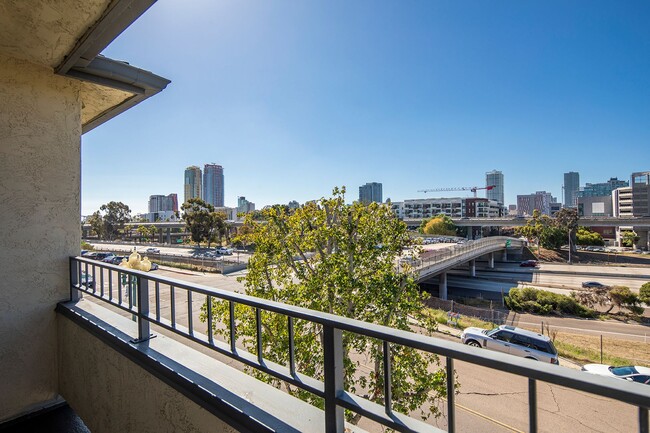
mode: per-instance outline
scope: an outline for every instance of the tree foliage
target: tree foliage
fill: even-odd
[[[252,229],[239,234],[247,244],[255,244],[256,250],[249,260],[248,273],[243,279],[248,295],[344,316],[408,331],[412,330],[411,320],[415,320],[423,333],[435,330],[435,320],[422,313],[422,298],[412,272],[398,272],[395,263],[404,248],[414,246],[404,223],[398,220],[388,206],[376,203],[346,205],[344,199],[345,189],[334,188],[333,197],[309,203],[289,213],[283,207],[270,207],[263,210],[264,223],[257,222],[252,214],[247,215],[246,224]],[[439,361],[436,355],[424,353],[402,346],[393,346],[392,351],[392,396],[395,409],[407,413],[418,409],[424,417],[440,415],[436,404],[446,394],[444,369],[431,370]],[[343,337],[346,390],[365,392],[368,399],[379,402],[383,399],[383,363],[381,342],[346,332]],[[295,361],[298,372],[323,380],[322,326],[297,319],[294,323],[295,341]],[[286,317],[271,313],[262,313],[263,345],[264,358],[287,366],[289,353]],[[241,305],[236,305],[237,335],[249,351],[256,351],[256,322],[254,309]],[[229,305],[215,300],[212,309],[215,318],[213,331],[228,338],[229,330],[220,328],[215,324],[229,320]],[[322,401],[310,394],[258,372],[258,377],[322,407]],[[368,377],[361,374],[359,357],[366,357],[373,370]],[[206,320],[207,308],[204,304],[202,319]],[[349,418],[353,422],[360,420],[357,416]]]
[[[530,240],[534,240],[538,242],[540,246],[549,249],[559,249],[568,239],[569,229],[573,230],[573,217],[570,213],[562,215],[560,219],[550,217],[546,215],[542,215],[539,210],[534,210],[532,218],[527,221],[526,225],[516,229],[516,233],[520,236],[523,236]]]
[[[214,206],[199,198],[192,198],[182,205],[183,217],[188,231],[190,232],[192,241],[197,243],[197,247],[201,242],[206,241],[209,249],[211,243],[216,242],[221,243],[224,236],[228,237],[228,227],[226,221],[226,215],[222,212],[216,212]]]
[[[420,227],[420,232],[424,234],[432,235],[451,236],[456,236],[457,232],[456,227],[451,218],[445,214],[440,214],[432,218],[423,220]]]
[[[578,245],[588,245],[601,246],[605,244],[603,240],[602,235],[587,228],[583,227],[579,227],[576,234],[576,241]]]
[[[589,290],[585,290],[572,293],[572,296],[582,304],[593,309],[597,306],[608,307],[605,313],[610,313],[615,306],[621,309],[626,309],[635,314],[643,314],[643,308],[639,305],[642,302],[641,297],[632,292],[628,287],[622,286],[616,286],[612,287],[605,286],[596,288],[589,288]]]
[[[640,288],[639,293],[639,300],[644,303],[650,305],[650,282],[648,282],[643,284]]]
[[[95,233],[98,238],[102,239],[105,237],[104,222],[101,212],[97,211],[87,218],[86,223],[90,224],[91,230]]]
[[[511,288],[504,300],[509,309],[516,311],[520,311],[546,315],[553,314],[568,314],[583,317],[594,317],[596,313],[591,309],[584,306],[575,298],[570,296],[555,293],[548,291],[526,287],[522,288]]]
[[[156,234],[157,229],[153,226],[147,226],[141,225],[136,228],[136,231],[141,238],[141,239],[148,240],[152,239]]]
[[[633,247],[635,243],[639,241],[639,236],[633,231],[628,230],[623,232],[621,238],[621,242],[622,246],[627,247]]]
[[[129,206],[121,202],[112,201],[101,206],[100,211],[104,212],[103,217],[105,233],[108,239],[112,240],[116,237],[120,230],[124,230],[124,225],[131,220],[131,212]]]

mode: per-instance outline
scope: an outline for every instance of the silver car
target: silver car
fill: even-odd
[[[555,364],[559,364],[559,360],[557,351],[549,337],[533,332],[511,326],[503,325],[491,330],[471,327],[465,329],[461,335],[461,340],[464,344],[510,354],[544,362]]]

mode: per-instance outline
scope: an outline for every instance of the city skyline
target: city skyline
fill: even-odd
[[[602,182],[611,177],[628,180],[630,173],[646,170],[641,161],[603,157],[614,150],[621,155],[636,155],[650,140],[650,98],[648,49],[650,5],[639,1],[617,5],[601,1],[588,8],[559,2],[552,5],[512,2],[466,8],[459,4],[417,4],[401,7],[363,2],[296,5],[285,1],[263,6],[250,3],[160,3],[124,32],[104,53],[118,59],[138,58],[140,67],[159,72],[173,81],[154,103],[146,102],[104,126],[82,136],[82,213],[89,214],[110,200],[123,201],[136,211],[144,211],[148,195],[155,190],[182,192],[175,174],[198,161],[215,160],[228,169],[228,185],[223,204],[235,207],[237,196],[248,196],[260,206],[294,200],[303,202],[331,194],[332,187],[346,185],[348,200],[353,202],[357,187],[371,178],[383,184],[383,195],[395,201],[425,196],[416,193],[419,189],[463,185],[484,185],[485,173],[495,168],[505,173],[505,205],[515,203],[517,195],[544,190],[562,198],[562,174],[573,170],[581,174],[581,184]],[[124,158],[136,148],[145,150],[146,158]]]

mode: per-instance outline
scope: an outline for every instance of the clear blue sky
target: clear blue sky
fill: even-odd
[[[359,185],[374,181],[383,183],[384,197],[395,201],[426,196],[416,190],[436,187],[485,185],[485,172],[496,168],[505,174],[506,204],[516,202],[516,195],[547,189],[560,199],[564,171],[579,171],[581,183],[605,181],[612,176],[628,180],[631,172],[650,169],[650,1],[640,1],[386,1],[159,1],[103,52],[173,80],[166,90],[82,137],[82,214],[88,215],[110,200],[124,201],[136,212],[146,212],[150,194],[183,193],[183,172],[186,166],[216,162],[224,167],[226,205],[235,207],[237,196],[244,196],[258,205],[315,199],[329,194],[334,186],[346,185],[350,202],[357,198]]]

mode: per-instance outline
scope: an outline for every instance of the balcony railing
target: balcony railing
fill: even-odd
[[[528,379],[529,432],[537,432],[537,382],[540,381],[616,400],[637,407],[639,432],[648,433],[648,409],[650,405],[650,394],[644,385],[590,375],[561,367],[467,346],[418,334],[244,295],[123,268],[74,256],[70,261],[71,300],[76,300],[83,293],[103,301],[132,315],[138,324],[138,334],[134,343],[148,339],[150,335],[150,324],[154,324],[184,338],[235,359],[248,366],[276,377],[324,399],[325,417],[325,431],[330,432],[344,432],[344,409],[348,409],[388,427],[401,432],[441,432],[438,428],[392,410],[391,391],[391,346],[402,345],[445,357],[447,377],[447,410],[448,432],[455,432],[456,419],[454,361],[458,360],[518,375]],[[343,331],[373,338],[383,342],[384,381],[385,387],[383,404],[377,404],[345,390],[343,384]],[[323,332],[323,381],[305,375],[295,369],[294,320],[304,320],[321,325]],[[261,316],[263,311],[286,316],[289,339],[288,365],[280,365],[265,358],[263,354]],[[236,304],[242,304],[254,309],[257,326],[257,350],[254,354],[237,347],[237,324],[234,313]],[[228,322],[219,324],[229,330],[229,339],[222,341],[214,335],[211,310],[212,300],[220,300],[228,303],[230,313]],[[207,333],[198,331],[193,321],[197,301],[207,306]],[[169,291],[169,302],[162,300],[163,291]],[[180,310],[188,316],[179,320]]]

